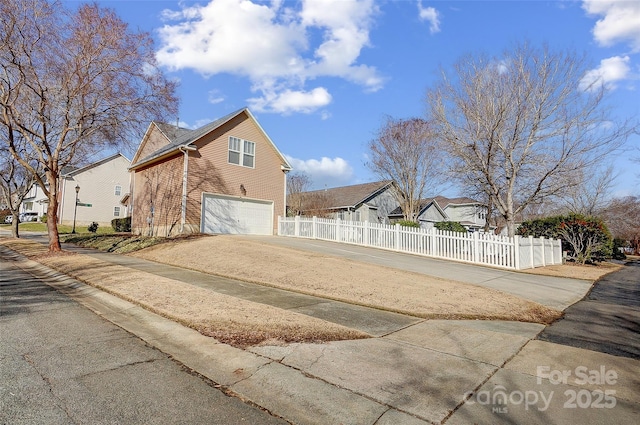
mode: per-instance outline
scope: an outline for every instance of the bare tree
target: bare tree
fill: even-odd
[[[287,209],[290,214],[295,216],[301,214],[304,206],[303,193],[308,191],[311,184],[311,180],[307,173],[301,172],[292,172],[287,177]]]
[[[6,201],[7,207],[11,213],[12,217],[12,237],[19,238],[19,206],[29,193],[35,182],[35,179],[31,173],[22,166],[16,160],[6,147],[0,145],[0,192]]]
[[[612,166],[599,170],[586,169],[586,173],[582,173],[581,183],[573,187],[569,188],[561,194],[561,204],[567,212],[589,216],[595,216],[600,215],[610,199],[612,188],[616,175]]]
[[[636,254],[640,252],[640,196],[626,196],[628,197],[617,198],[613,199],[603,210],[602,214],[603,218],[614,238],[617,238],[629,241]]]
[[[514,235],[516,216],[531,204],[555,197],[580,183],[580,174],[625,142],[632,129],[627,122],[617,123],[611,118],[605,103],[605,88],[598,82],[585,88],[582,79],[589,68],[584,58],[569,52],[552,52],[546,47],[536,49],[525,43],[505,52],[501,57],[493,58],[481,55],[465,57],[457,63],[451,76],[444,73],[440,84],[427,93],[428,111],[434,122],[437,133],[451,159],[451,167],[463,182],[475,181],[506,221],[509,235]]]
[[[87,156],[110,146],[117,146],[139,138],[150,119],[160,119],[176,111],[175,83],[166,80],[157,67],[151,37],[146,33],[131,32],[112,10],[102,8],[95,4],[82,4],[74,11],[67,10],[60,1],[34,0],[3,0],[0,4],[0,123],[8,128],[8,147],[13,156],[32,174],[48,198],[49,251],[60,251],[57,222],[60,170],[66,165],[79,163]],[[13,137],[16,132],[20,134],[44,171],[43,177],[20,152]]]
[[[431,188],[438,183],[441,172],[439,165],[440,151],[429,122],[419,118],[401,120],[388,117],[379,130],[376,138],[368,143],[370,160],[366,165],[383,179],[393,181],[397,184],[398,190],[396,194],[406,220],[416,221],[420,205],[420,201],[425,195],[425,189],[428,184]]]

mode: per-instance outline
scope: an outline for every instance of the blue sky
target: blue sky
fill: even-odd
[[[179,80],[180,111],[178,119],[183,127],[195,128],[244,106],[248,105],[262,126],[296,169],[309,174],[315,189],[378,180],[366,167],[366,147],[386,115],[407,118],[424,114],[424,93],[436,80],[441,69],[446,69],[464,54],[477,52],[498,53],[516,42],[528,40],[538,45],[546,41],[553,49],[571,48],[588,54],[594,65],[588,78],[600,78],[609,88],[615,116],[640,118],[640,1],[382,1],[366,0],[302,1],[276,0],[265,2],[235,0],[185,1],[105,0],[97,3],[112,8],[135,29],[148,30],[156,41],[157,56],[168,76]],[[640,194],[637,167],[629,158],[640,153],[640,136],[635,135],[626,143],[629,150],[616,156],[615,163],[621,173],[615,189],[617,195]],[[450,187],[448,195],[463,194]]]

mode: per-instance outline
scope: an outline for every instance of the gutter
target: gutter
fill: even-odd
[[[180,233],[184,232],[186,221],[187,192],[188,172],[188,160],[190,151],[197,151],[197,147],[190,145],[184,145],[177,148],[184,154],[183,177],[183,185],[181,205],[181,218]]]

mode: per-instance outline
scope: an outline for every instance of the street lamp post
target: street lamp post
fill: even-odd
[[[72,232],[70,233],[75,234],[76,232],[76,218],[78,202],[79,200],[78,195],[80,190],[80,186],[77,184],[75,188],[76,196],[75,201],[74,216]]]

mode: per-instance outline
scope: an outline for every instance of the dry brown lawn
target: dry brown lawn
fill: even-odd
[[[597,265],[583,265],[571,263],[567,263],[562,265],[556,265],[524,270],[525,273],[579,279],[594,281],[605,275],[618,270],[622,268],[622,265],[605,262]]]
[[[213,274],[335,300],[402,313],[424,318],[455,319],[493,319],[548,323],[561,316],[560,312],[537,303],[495,290],[474,285],[376,265],[366,264],[342,258],[292,249],[226,235],[204,237],[192,240],[161,244],[130,254],[138,257]]]
[[[45,246],[34,242],[12,239],[4,239],[0,243],[45,265],[93,286],[139,305],[149,310],[197,330],[204,335],[212,337],[222,342],[241,347],[267,342],[271,344],[279,342],[317,342],[370,337],[365,333],[308,316],[269,306],[224,295],[182,282],[112,264],[83,255],[64,252],[60,254],[48,254]]]

